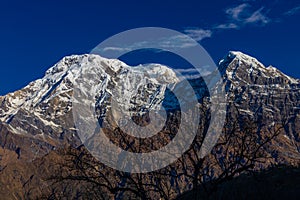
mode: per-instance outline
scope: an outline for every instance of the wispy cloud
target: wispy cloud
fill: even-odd
[[[128,48],[114,47],[106,47],[102,50],[105,51],[118,51],[123,52],[124,51],[131,50]]]
[[[252,0],[244,0],[241,4],[230,7],[224,10],[225,20],[222,22],[213,26],[205,28],[199,27],[187,28],[182,31],[188,36],[182,35],[176,35],[166,38],[159,38],[154,41],[145,41],[132,44],[125,45],[109,46],[99,50],[103,52],[111,51],[120,52],[126,52],[138,49],[149,48],[154,45],[156,49],[167,49],[171,48],[175,49],[192,47],[196,45],[195,41],[200,42],[207,38],[211,38],[216,30],[220,30],[241,29],[246,26],[250,25],[257,26],[264,26],[272,21],[267,15],[268,11],[263,7],[256,9],[251,5]],[[300,10],[300,5],[294,8],[287,12],[287,15],[292,15]],[[191,40],[191,38],[195,40]]]
[[[234,23],[226,23],[224,24],[220,24],[214,27],[216,29],[237,29],[240,27]]]
[[[135,50],[148,48],[159,49],[181,49],[193,47],[197,45],[197,42],[199,42],[206,38],[210,38],[212,36],[212,32],[211,30],[196,28],[189,28],[184,30],[185,35],[175,35],[168,37],[155,38],[154,40],[149,39],[148,41],[144,41],[138,42],[131,44],[118,44],[118,46],[110,46],[102,48],[97,48],[95,51],[99,53],[108,52],[127,52]]]
[[[296,13],[300,12],[300,5],[296,7],[295,7],[284,13],[284,15],[292,16],[293,15],[298,14]]]
[[[180,69],[173,69],[176,73],[178,75],[179,79],[184,78],[192,79],[201,77],[206,76],[212,73],[211,72],[208,68],[207,69],[204,65],[204,67],[196,69],[197,68]]]
[[[264,25],[269,23],[271,20],[266,16],[267,15],[263,13],[264,7],[261,8],[257,10],[253,13],[249,17],[244,20],[244,23],[251,23]]]
[[[228,16],[233,20],[238,21],[240,21],[243,16],[241,15],[244,15],[246,11],[246,10],[250,5],[246,3],[242,3],[244,4],[238,5],[239,6],[229,8],[225,11]]]
[[[212,31],[210,30],[208,30],[197,28],[193,29],[188,29],[184,30],[185,33],[192,38],[197,41],[200,41],[206,38],[210,38],[212,35]]]
[[[193,68],[187,68],[189,69],[183,68],[185,69],[173,69],[176,71],[180,73],[199,73],[199,71],[197,69]]]
[[[247,3],[242,3],[242,4],[227,8],[225,12],[227,19],[228,20],[224,22],[216,25],[211,29],[214,30],[219,30],[240,29],[248,25],[263,26],[271,22],[271,19],[267,16],[267,12],[265,11],[264,7],[262,7],[256,10],[249,4]]]
[[[165,48],[172,48],[176,49],[181,48],[188,48],[196,45],[197,44],[188,37],[189,36],[181,35],[177,35],[167,38],[163,38],[159,43],[160,47]]]
[[[227,23],[225,23],[215,26],[216,29],[238,29],[242,27],[250,24],[259,26],[268,24],[272,20],[268,17],[267,16],[267,11],[266,13],[264,7],[258,8],[260,9],[254,10],[253,8],[250,4],[246,3],[242,3],[242,4],[226,9],[225,12],[227,16],[228,20]]]
[[[174,34],[173,36],[157,38],[149,38],[149,40],[132,43],[128,43],[120,44],[113,46],[101,47],[97,47],[95,50],[96,52],[101,53],[105,52],[106,53],[114,52],[123,53],[136,50],[147,49],[153,49],[153,51],[160,51],[160,49],[180,49],[193,47],[197,45],[199,41],[204,40],[202,39],[211,37],[212,33],[210,30],[201,29],[197,28],[193,29],[190,28],[183,31],[187,34],[186,35],[182,34],[177,34],[179,35]]]

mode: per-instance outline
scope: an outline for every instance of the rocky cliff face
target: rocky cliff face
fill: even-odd
[[[221,60],[219,64],[220,70],[224,72],[224,82],[226,83],[227,93],[229,101],[235,102],[235,106],[237,106],[239,111],[239,115],[245,115],[258,122],[259,124],[271,127],[275,124],[280,123],[284,123],[284,133],[277,138],[277,142],[274,146],[275,150],[274,156],[278,157],[278,154],[288,159],[287,157],[299,159],[299,136],[300,98],[300,84],[299,80],[289,77],[272,66],[266,67],[256,59],[239,52],[230,52],[225,58]]]
[[[122,109],[123,112],[127,112],[131,115],[144,113],[151,109],[158,109],[162,103],[167,84],[175,83],[179,81],[172,70],[164,66],[154,64],[146,66],[147,72],[144,66],[130,67],[120,61],[105,59],[95,55],[83,55],[81,56],[71,56],[65,58],[48,70],[43,78],[35,81],[19,91],[0,97],[0,114],[1,126],[11,133],[19,136],[23,136],[39,143],[47,143],[47,148],[51,149],[63,142],[74,144],[78,144],[78,139],[72,113],[72,101],[77,102],[72,97],[74,93],[74,81],[84,77],[87,81],[87,76],[91,76],[90,80],[96,81],[85,85],[79,85],[81,92],[88,94],[91,90],[95,90],[95,102],[84,102],[88,104],[96,104],[98,118],[104,118],[110,106],[110,98],[114,92],[114,99]],[[21,148],[22,144],[11,144],[17,148]],[[1,140],[2,146],[6,145],[4,139]],[[38,152],[39,150],[32,150]]]
[[[24,186],[29,181],[33,181],[31,175],[38,176],[39,172],[28,173],[31,170],[20,167],[25,166],[37,169],[36,167],[42,165],[37,160],[52,151],[66,145],[78,146],[81,144],[73,118],[74,88],[75,81],[83,77],[91,77],[92,82],[80,86],[81,91],[87,96],[93,91],[95,102],[85,102],[94,106],[99,122],[107,117],[110,110],[111,95],[115,95],[114,101],[119,105],[119,109],[131,116],[141,118],[135,121],[143,124],[147,122],[147,114],[151,110],[157,111],[164,107],[174,114],[175,118],[179,116],[174,110],[178,110],[178,102],[168,88],[176,87],[181,82],[174,71],[164,66],[155,64],[146,66],[131,67],[118,60],[109,60],[96,55],[82,55],[80,56],[70,56],[63,59],[47,71],[44,77],[31,83],[23,89],[0,97],[0,146],[0,183],[11,182],[17,182]],[[284,121],[284,131],[275,139],[271,148],[267,150],[277,163],[295,164],[299,163],[300,147],[299,119],[300,115],[300,81],[286,75],[273,67],[266,67],[254,58],[239,52],[231,52],[219,62],[219,69],[222,74],[223,80],[217,84],[225,87],[228,100],[228,116],[244,117],[259,122],[261,126],[271,127]],[[198,97],[199,103],[203,103],[203,98],[209,95],[202,78],[189,80]],[[15,187],[19,188],[16,195],[22,196],[23,187],[15,186],[7,186],[7,191]],[[2,174],[13,173],[18,173],[7,177]],[[118,127],[118,122],[109,124],[114,127]],[[161,143],[158,147],[171,139],[169,138]],[[10,179],[13,175],[15,180]],[[6,190],[0,191],[4,194]]]

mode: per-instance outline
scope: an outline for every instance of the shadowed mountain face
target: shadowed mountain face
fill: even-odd
[[[164,66],[155,64],[144,66],[131,67],[120,61],[106,59],[95,55],[67,56],[47,71],[44,77],[31,83],[23,89],[0,97],[0,195],[8,199],[38,198],[50,192],[49,183],[45,180],[60,169],[50,165],[54,163],[64,163],[66,156],[60,150],[70,146],[78,149],[81,144],[74,121],[73,109],[74,81],[79,78],[92,76],[91,83],[80,88],[86,95],[92,90],[96,91],[95,102],[86,102],[95,106],[95,112],[101,126],[105,127],[105,133],[114,144],[133,152],[147,152],[158,149],[170,142],[177,132],[181,115],[178,101],[169,88],[180,87],[181,81],[172,70]],[[300,160],[299,114],[300,110],[300,81],[289,77],[273,67],[266,67],[254,58],[239,52],[231,52],[219,62],[219,69],[223,77],[216,85],[226,90],[227,104],[227,121],[236,121],[241,130],[246,129],[249,121],[254,123],[255,144],[261,144],[267,136],[267,132],[284,125],[279,134],[267,145],[262,148],[268,158],[254,166],[257,171],[277,164],[298,165]],[[149,111],[159,111],[163,106],[167,111],[167,122],[156,138],[141,140],[128,136],[117,127],[123,122],[116,113],[112,118],[112,113],[125,112],[130,116],[137,125],[146,126],[149,121]],[[182,167],[179,162],[172,165],[172,174],[185,174],[180,177],[168,177],[171,190],[169,198],[174,198],[178,195],[189,190],[192,184],[184,172],[194,164],[188,160],[185,164],[186,170]],[[196,78],[189,81],[197,96],[198,101],[205,111],[209,112],[206,104],[209,94],[205,83],[202,78]],[[125,184],[128,178],[116,178],[116,171],[103,166],[102,172],[107,173],[107,178],[119,185]],[[113,111],[110,104],[114,93],[114,100],[119,106],[117,110]],[[214,171],[213,179],[222,174],[220,169],[216,167]],[[69,191],[80,191],[80,184],[67,189]],[[226,156],[222,154],[217,158],[222,161]],[[75,193],[70,192],[69,198],[76,197]],[[108,196],[114,191],[103,191]],[[152,198],[160,197],[153,191]],[[122,197],[113,196],[118,200]],[[210,118],[206,114],[204,119]],[[151,180],[150,176],[144,180]],[[89,70],[84,70],[87,65]]]
[[[258,61],[251,57],[238,52],[232,52],[219,63],[220,71],[226,68],[226,72],[224,75],[228,97],[235,105],[238,109],[238,116],[246,116],[252,120],[257,121],[258,125],[271,127],[275,124],[282,123],[284,124],[284,131],[274,142],[273,156],[278,162],[282,162],[281,158],[290,159],[299,159],[299,139],[300,135],[299,130],[300,95],[300,84],[299,80],[294,79],[284,74],[272,66],[265,67]],[[232,116],[230,107],[227,112]]]

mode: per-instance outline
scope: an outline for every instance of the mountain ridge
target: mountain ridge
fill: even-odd
[[[273,75],[278,76],[283,76],[290,80],[292,84],[298,84],[300,83],[300,79],[296,79],[285,74],[281,71],[275,67],[274,67],[271,65],[267,67],[254,57],[250,56],[239,51],[229,51],[227,55],[222,59],[220,60],[219,64],[220,68],[219,69],[220,71],[224,71],[223,67],[222,69],[223,63],[227,63],[227,64],[235,60],[247,62],[247,63],[250,68],[250,69],[247,70],[251,70],[252,67],[259,68],[265,72],[269,73],[273,73]]]
[[[16,114],[21,110],[25,110],[29,111],[38,109],[37,114],[37,118],[44,123],[44,125],[49,126],[54,129],[60,126],[53,119],[47,122],[48,118],[41,117],[44,110],[47,110],[47,102],[53,100],[58,104],[64,104],[58,107],[58,112],[54,117],[62,116],[73,108],[71,98],[73,89],[72,85],[76,76],[82,72],[80,67],[82,63],[95,65],[95,67],[104,68],[98,73],[107,74],[125,73],[128,78],[128,70],[135,74],[141,74],[141,77],[145,77],[145,73],[147,73],[147,80],[152,81],[154,85],[159,83],[168,84],[176,84],[179,80],[174,71],[166,66],[155,64],[146,65],[146,67],[142,65],[132,67],[116,59],[107,59],[97,55],[83,54],[85,55],[74,55],[65,57],[52,67],[47,70],[44,77],[30,83],[22,89],[12,93],[0,97],[1,106],[0,109],[0,121],[8,124],[11,128],[10,124]],[[242,85],[257,87],[261,88],[262,84],[271,85],[275,87],[292,88],[300,85],[300,81],[286,75],[273,67],[266,67],[256,59],[252,57],[237,51],[230,51],[219,63],[219,69],[223,77],[223,81],[227,83],[227,88],[231,87],[236,89]],[[158,77],[168,78],[166,80],[158,79]],[[111,75],[108,75],[108,80],[112,80]],[[18,132],[15,127],[11,130]],[[155,91],[160,88],[156,85]],[[45,107],[39,106],[45,103]],[[130,80],[127,84],[131,85]],[[68,128],[73,130],[73,127]],[[127,90],[133,90],[129,88]]]
[[[130,114],[137,118],[136,122],[147,122],[148,118],[147,114],[150,109],[156,111],[162,108],[169,108],[168,119],[177,121],[180,117],[176,109],[180,108],[171,90],[173,86],[180,85],[180,81],[175,72],[164,66],[156,64],[145,66],[131,67],[120,61],[106,59],[99,56],[87,55],[65,57],[46,72],[45,77],[32,82],[21,90],[0,97],[0,183],[6,186],[0,193],[10,196],[7,191],[23,196],[26,183],[31,183],[34,189],[41,184],[44,171],[51,174],[51,170],[46,163],[64,159],[55,153],[61,148],[71,146],[78,150],[82,148],[82,143],[77,133],[77,128],[74,124],[73,108],[74,81],[77,75],[82,75],[85,80],[94,80],[78,86],[87,97],[91,90],[96,91],[95,101],[86,103],[92,103],[95,108],[97,119],[111,119],[110,112],[111,94],[117,94],[116,102]],[[238,52],[229,52],[218,65],[222,78],[216,85],[225,89],[227,101],[227,117],[229,121],[250,122],[257,122],[257,137],[261,139],[267,130],[271,130],[279,126],[284,122],[284,127],[280,133],[264,151],[268,155],[268,159],[263,163],[255,165],[256,170],[279,164],[298,166],[300,162],[300,122],[300,86],[299,81],[283,74],[273,68],[267,68],[254,58]],[[131,143],[124,142],[123,134],[118,128],[118,121],[111,123],[106,135],[117,145],[125,149],[130,149],[132,144],[142,147],[150,143],[150,150],[156,149],[168,143],[174,134],[171,130],[176,133],[179,124],[173,123],[160,134],[157,143],[150,139],[141,143],[137,140]],[[206,105],[209,95],[204,80],[200,78],[189,80],[200,104]],[[11,188],[15,188],[15,184],[22,185],[12,191]],[[187,98],[194,94],[184,93]],[[178,194],[187,188],[180,188]],[[37,189],[39,194],[43,190]],[[14,181],[11,177],[17,177]],[[124,80],[124,84],[119,80]],[[4,183],[9,183],[7,187]],[[149,71],[144,69],[148,67]],[[113,173],[111,177],[115,177]]]

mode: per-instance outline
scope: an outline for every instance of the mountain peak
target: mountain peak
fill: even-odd
[[[52,67],[47,70],[45,76],[51,76],[60,73],[65,73],[67,72],[76,66],[80,66],[86,64],[98,64],[99,68],[100,66],[104,67],[100,64],[105,64],[105,67],[109,67],[110,69],[114,71],[118,71],[121,66],[126,64],[116,59],[109,59],[93,54],[84,54],[82,55],[74,55],[66,56],[63,58],[57,63]]]
[[[173,70],[163,65],[157,64],[151,64],[135,66],[130,66],[117,59],[110,59],[104,58],[98,55],[90,54],[74,55],[65,57],[58,62],[54,66],[47,70],[44,77],[32,82],[24,88],[18,91],[11,93],[0,98],[0,103],[2,102],[4,106],[0,109],[0,122],[10,123],[14,116],[21,110],[35,113],[42,116],[45,108],[51,106],[58,110],[54,117],[52,116],[51,120],[59,116],[63,116],[65,111],[71,109],[71,98],[74,85],[78,79],[85,77],[94,77],[99,79],[90,78],[89,82],[96,88],[99,87],[103,93],[108,95],[112,92],[110,87],[114,84],[114,88],[119,90],[121,101],[128,102],[134,94],[145,90],[150,96],[162,98],[165,88],[160,86],[177,83],[179,80]],[[102,99],[107,98],[103,94]]]
[[[257,59],[251,56],[240,51],[229,51],[228,55],[232,57],[236,57],[241,58],[247,60],[257,60]]]
[[[168,78],[171,80],[165,80],[165,82],[177,82],[178,80],[174,71],[170,68],[166,66],[159,64],[141,64],[137,66],[130,66],[123,62],[117,59],[108,59],[95,54],[85,54],[81,55],[75,55],[67,56],[63,58],[57,63],[52,67],[47,70],[44,78],[50,78],[52,79],[61,75],[70,73],[74,76],[79,73],[85,73],[81,70],[76,70],[82,67],[88,65],[93,66],[96,68],[101,68],[106,72],[113,73],[117,73],[123,70],[127,71],[128,69],[137,73],[147,73],[151,78],[158,79]]]
[[[276,68],[272,66],[267,67],[255,58],[239,51],[229,51],[229,52],[219,63],[219,69],[222,75],[226,75],[229,79],[233,80],[240,80],[245,81],[245,77],[252,77],[251,79],[256,78],[261,79],[262,77],[277,80],[274,82],[278,82],[279,78],[285,81],[280,81],[283,82],[293,84],[299,84],[299,81],[295,79],[290,77],[282,72]]]
[[[263,64],[255,58],[239,51],[229,51],[227,55],[219,62],[219,65],[222,65],[224,63],[231,63],[234,59],[246,62],[251,65],[252,64],[258,65],[259,66],[263,68],[265,68]]]

